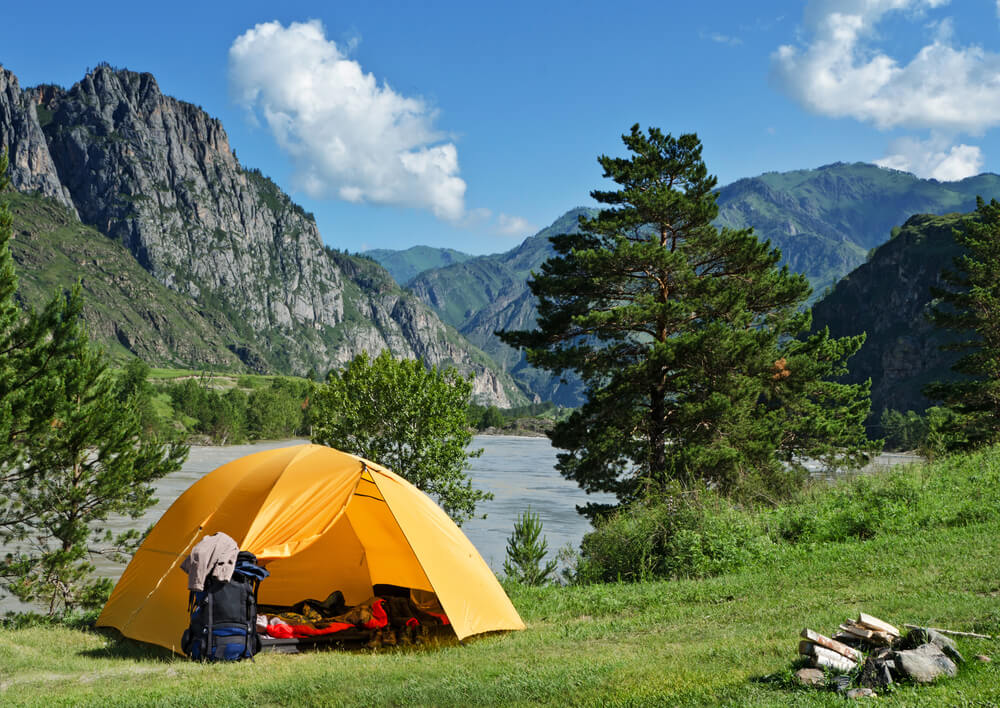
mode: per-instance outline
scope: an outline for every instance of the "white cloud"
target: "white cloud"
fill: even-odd
[[[1000,122],[1000,55],[976,46],[954,47],[950,20],[933,23],[934,38],[904,64],[874,46],[877,24],[889,12],[906,12],[916,15],[947,4],[947,0],[814,0],[806,7],[804,28],[809,40],[804,46],[782,45],[772,56],[772,75],[787,94],[812,112],[832,117],[848,117],[873,123],[882,130],[899,126],[978,134]]]
[[[963,144],[948,146],[949,140],[938,136],[933,136],[928,140],[924,141],[906,136],[890,143],[888,154],[875,162],[881,166],[910,172],[924,178],[932,178],[942,181],[956,181],[981,173],[984,163],[984,158],[979,147]]]
[[[497,233],[504,236],[515,237],[525,237],[534,233],[539,229],[522,217],[500,213],[498,217]]]
[[[437,217],[458,223],[464,216],[466,183],[460,178],[457,148],[432,126],[437,112],[422,99],[403,96],[365,71],[331,40],[327,40],[322,24],[317,20],[283,26],[278,22],[260,23],[237,38],[229,49],[230,84],[239,103],[262,116],[278,143],[294,162],[296,182],[313,198],[336,197],[347,201],[376,203],[430,209]]]

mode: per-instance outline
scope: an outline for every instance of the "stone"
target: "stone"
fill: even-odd
[[[931,628],[918,628],[910,631],[909,638],[917,644],[931,643],[938,647],[947,656],[957,663],[964,663],[964,658],[959,651],[954,640],[947,636]]]
[[[815,668],[804,668],[795,672],[794,677],[801,685],[809,687],[824,687],[826,684],[825,674],[822,670]]]
[[[986,655],[983,655],[979,654],[981,655],[976,655],[974,658],[978,661],[984,663],[990,663],[992,658]]]
[[[860,686],[871,688],[882,688],[893,683],[892,669],[896,666],[890,655],[892,651],[884,650],[882,656],[876,656],[874,652],[866,658],[861,670],[859,680]]]
[[[942,676],[952,677],[957,675],[957,666],[952,660],[948,658],[940,648],[933,644],[928,643],[911,650],[896,651],[893,656],[898,670],[916,683],[932,683]]]
[[[833,685],[836,690],[841,693],[845,693],[852,688],[852,678],[847,675],[838,675],[833,680]]]
[[[846,697],[850,699],[873,698],[878,696],[871,688],[865,687],[850,688],[846,693]]]

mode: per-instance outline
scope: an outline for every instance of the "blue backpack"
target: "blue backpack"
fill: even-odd
[[[240,551],[232,577],[227,583],[210,576],[201,592],[190,592],[188,607],[190,615],[189,627],[182,636],[181,649],[192,659],[214,661],[233,661],[252,657],[260,650],[261,644],[256,628],[257,610],[257,595],[260,582],[269,576],[269,572],[257,564],[257,559],[252,553]]]

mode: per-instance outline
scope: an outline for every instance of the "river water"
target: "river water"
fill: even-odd
[[[472,449],[483,448],[483,455],[471,460],[470,478],[474,487],[493,493],[494,499],[478,504],[477,511],[487,517],[470,519],[461,528],[494,571],[500,572],[506,553],[506,544],[517,516],[529,507],[539,515],[551,558],[561,548],[567,545],[577,548],[584,534],[591,529],[589,522],[576,511],[576,506],[592,502],[614,502],[614,496],[605,494],[586,495],[576,484],[561,477],[555,469],[556,452],[546,437],[475,436]],[[113,520],[107,525],[114,530],[145,529],[156,522],[179,495],[204,475],[226,463],[252,453],[286,446],[304,444],[305,440],[285,440],[233,446],[192,446],[188,459],[181,470],[160,480],[156,485],[157,504],[138,520],[125,519]],[[124,566],[98,561],[98,574],[117,579]],[[914,460],[913,456],[883,455],[874,464],[888,466]],[[1,598],[0,611],[28,609],[8,598]]]

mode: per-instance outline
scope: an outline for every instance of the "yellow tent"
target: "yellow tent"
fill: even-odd
[[[371,597],[374,584],[388,584],[435,592],[459,639],[487,631],[524,629],[524,624],[493,573],[466,536],[429,497],[398,475],[372,462],[320,445],[302,445],[255,453],[224,465],[197,481],[172,504],[148,535],[116,585],[96,624],[117,628],[125,636],[179,651],[181,634],[187,626],[187,576],[178,566],[204,536],[223,531],[264,562],[272,575],[260,585],[260,603],[288,606],[307,598],[322,598],[339,589],[348,604],[358,604]]]

